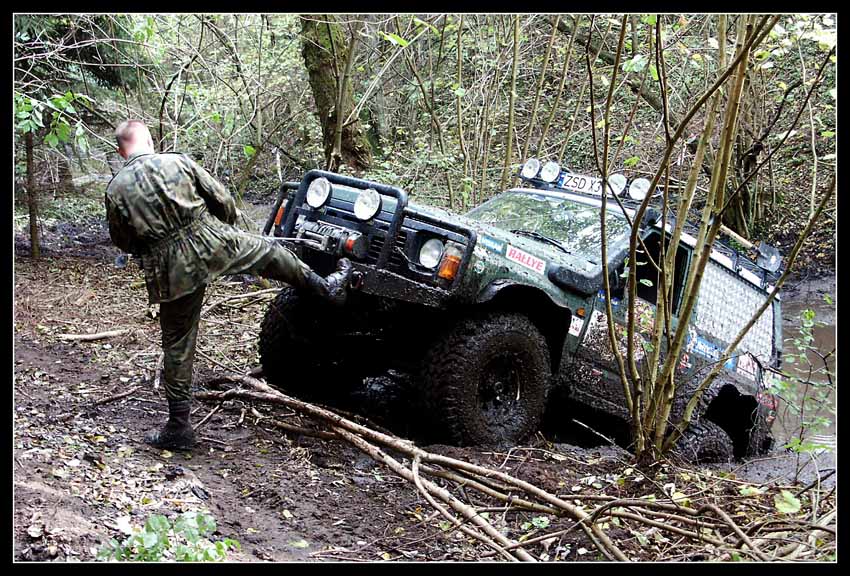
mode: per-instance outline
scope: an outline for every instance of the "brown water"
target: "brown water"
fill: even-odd
[[[835,389],[836,325],[836,304],[833,278],[802,284],[799,289],[784,295],[782,304],[784,349],[786,354],[795,351],[794,339],[800,337],[801,315],[804,310],[811,309],[815,312],[815,326],[812,331],[814,338],[813,346],[823,355],[832,352],[826,362],[814,351],[808,353],[806,363],[798,360],[795,364],[783,362],[783,371],[804,380],[810,380],[820,386],[829,387],[829,379],[825,371],[832,373],[832,390],[826,403],[812,414],[827,417],[831,420],[832,424],[815,432],[819,436],[823,436],[833,444],[836,432],[835,424],[836,418],[834,413],[836,405]],[[774,432],[778,442],[784,442],[792,436],[799,434],[800,426],[800,416],[786,405],[781,405],[774,428]],[[832,297],[833,303],[829,305],[822,296],[826,293]],[[813,386],[809,392],[815,391]]]

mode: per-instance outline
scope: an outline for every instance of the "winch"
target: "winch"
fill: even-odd
[[[334,254],[352,256],[358,259],[364,259],[369,249],[367,239],[363,234],[324,222],[308,221],[303,221],[299,226],[296,237],[316,242],[318,248],[325,252]]]

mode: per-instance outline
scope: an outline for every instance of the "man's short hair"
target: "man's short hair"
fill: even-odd
[[[118,125],[115,131],[115,136],[118,146],[121,147],[126,143],[133,140],[133,134],[138,127],[147,128],[144,122],[132,119],[131,120],[127,120]]]

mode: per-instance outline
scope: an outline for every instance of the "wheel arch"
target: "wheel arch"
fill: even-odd
[[[569,307],[555,301],[549,294],[537,287],[512,281],[496,280],[485,287],[478,296],[478,305],[485,309],[524,313],[541,332],[549,347],[551,366],[553,374],[557,372],[560,363],[572,313]]]
[[[772,443],[772,438],[769,434],[769,424],[764,423],[759,413],[764,409],[760,406],[758,398],[730,382],[722,382],[704,412],[703,418],[714,422],[728,433],[733,442],[735,456],[738,458],[755,455],[766,452]],[[768,429],[762,430],[763,426]]]

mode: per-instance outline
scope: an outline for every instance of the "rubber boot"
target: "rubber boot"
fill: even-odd
[[[169,418],[162,430],[153,430],[147,433],[144,439],[146,443],[157,448],[166,449],[189,450],[195,445],[195,434],[190,422],[190,416],[191,400],[169,400]]]
[[[320,276],[311,270],[308,274],[305,280],[306,287],[324,299],[337,306],[342,306],[345,302],[347,295],[347,287],[349,283],[353,269],[350,260],[346,258],[341,258],[337,264],[337,271],[324,278]]]

